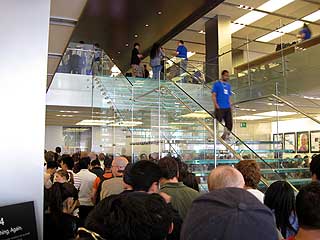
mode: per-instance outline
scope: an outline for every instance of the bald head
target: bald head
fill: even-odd
[[[230,166],[220,166],[212,170],[208,178],[208,185],[209,191],[211,191],[217,189],[225,188],[230,187],[243,188],[245,184],[244,179],[241,173],[236,169]]]
[[[128,163],[128,160],[124,157],[116,157],[112,162],[112,172],[114,177],[118,176],[122,176],[123,174],[123,172]]]

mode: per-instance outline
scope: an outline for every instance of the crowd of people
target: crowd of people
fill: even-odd
[[[188,166],[180,159],[169,155],[160,159],[156,156],[143,154],[138,162],[132,163],[130,158],[123,156],[114,156],[102,153],[82,152],[71,155],[67,154],[61,154],[61,148],[57,147],[55,152],[45,152],[44,183],[44,240],[56,239],[107,240],[120,239],[181,240],[231,239],[300,240],[319,239],[320,233],[320,209],[319,205],[320,197],[320,155],[313,156],[310,166],[312,183],[301,188],[297,197],[290,183],[283,181],[274,181],[263,194],[258,188],[261,177],[259,166],[255,160],[243,160],[234,166],[222,165],[212,170],[207,179],[209,192],[199,191],[199,183],[195,175],[188,171]]]

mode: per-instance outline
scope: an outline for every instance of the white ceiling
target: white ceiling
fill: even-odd
[[[299,19],[313,12],[317,11],[320,7],[320,0],[315,1],[301,0],[295,0],[295,1],[257,21],[233,34],[232,37],[232,49],[239,49],[246,50],[247,48],[252,52],[267,54],[275,51],[276,44],[283,42],[292,42],[297,40],[296,36],[298,30],[285,35],[281,39],[278,38],[268,43],[252,42],[248,46],[241,46],[246,43],[246,39],[254,40],[284,25],[292,22],[296,19]],[[180,39],[184,40],[189,51],[198,53],[190,58],[192,60],[201,61],[205,61],[205,35],[198,32],[205,29],[205,22],[217,15],[226,15],[231,17],[231,21],[233,21],[249,12],[248,10],[238,8],[237,5],[246,5],[255,8],[268,1],[266,0],[227,0],[224,2],[176,36],[164,45],[164,47],[170,56],[176,48],[176,40]],[[320,21],[309,25],[314,35],[320,34]]]

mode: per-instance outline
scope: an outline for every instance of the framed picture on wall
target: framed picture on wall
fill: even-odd
[[[300,153],[308,153],[309,151],[309,132],[298,132],[297,135],[297,152]]]
[[[311,153],[320,153],[320,131],[311,131],[310,134],[310,139]]]
[[[288,152],[292,152],[292,153],[296,152],[296,135],[293,131],[292,133],[284,133],[284,150]]]

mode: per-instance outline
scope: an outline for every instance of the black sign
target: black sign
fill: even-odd
[[[24,203],[0,207],[0,240],[38,240],[37,232],[35,216],[34,205],[33,201]]]

